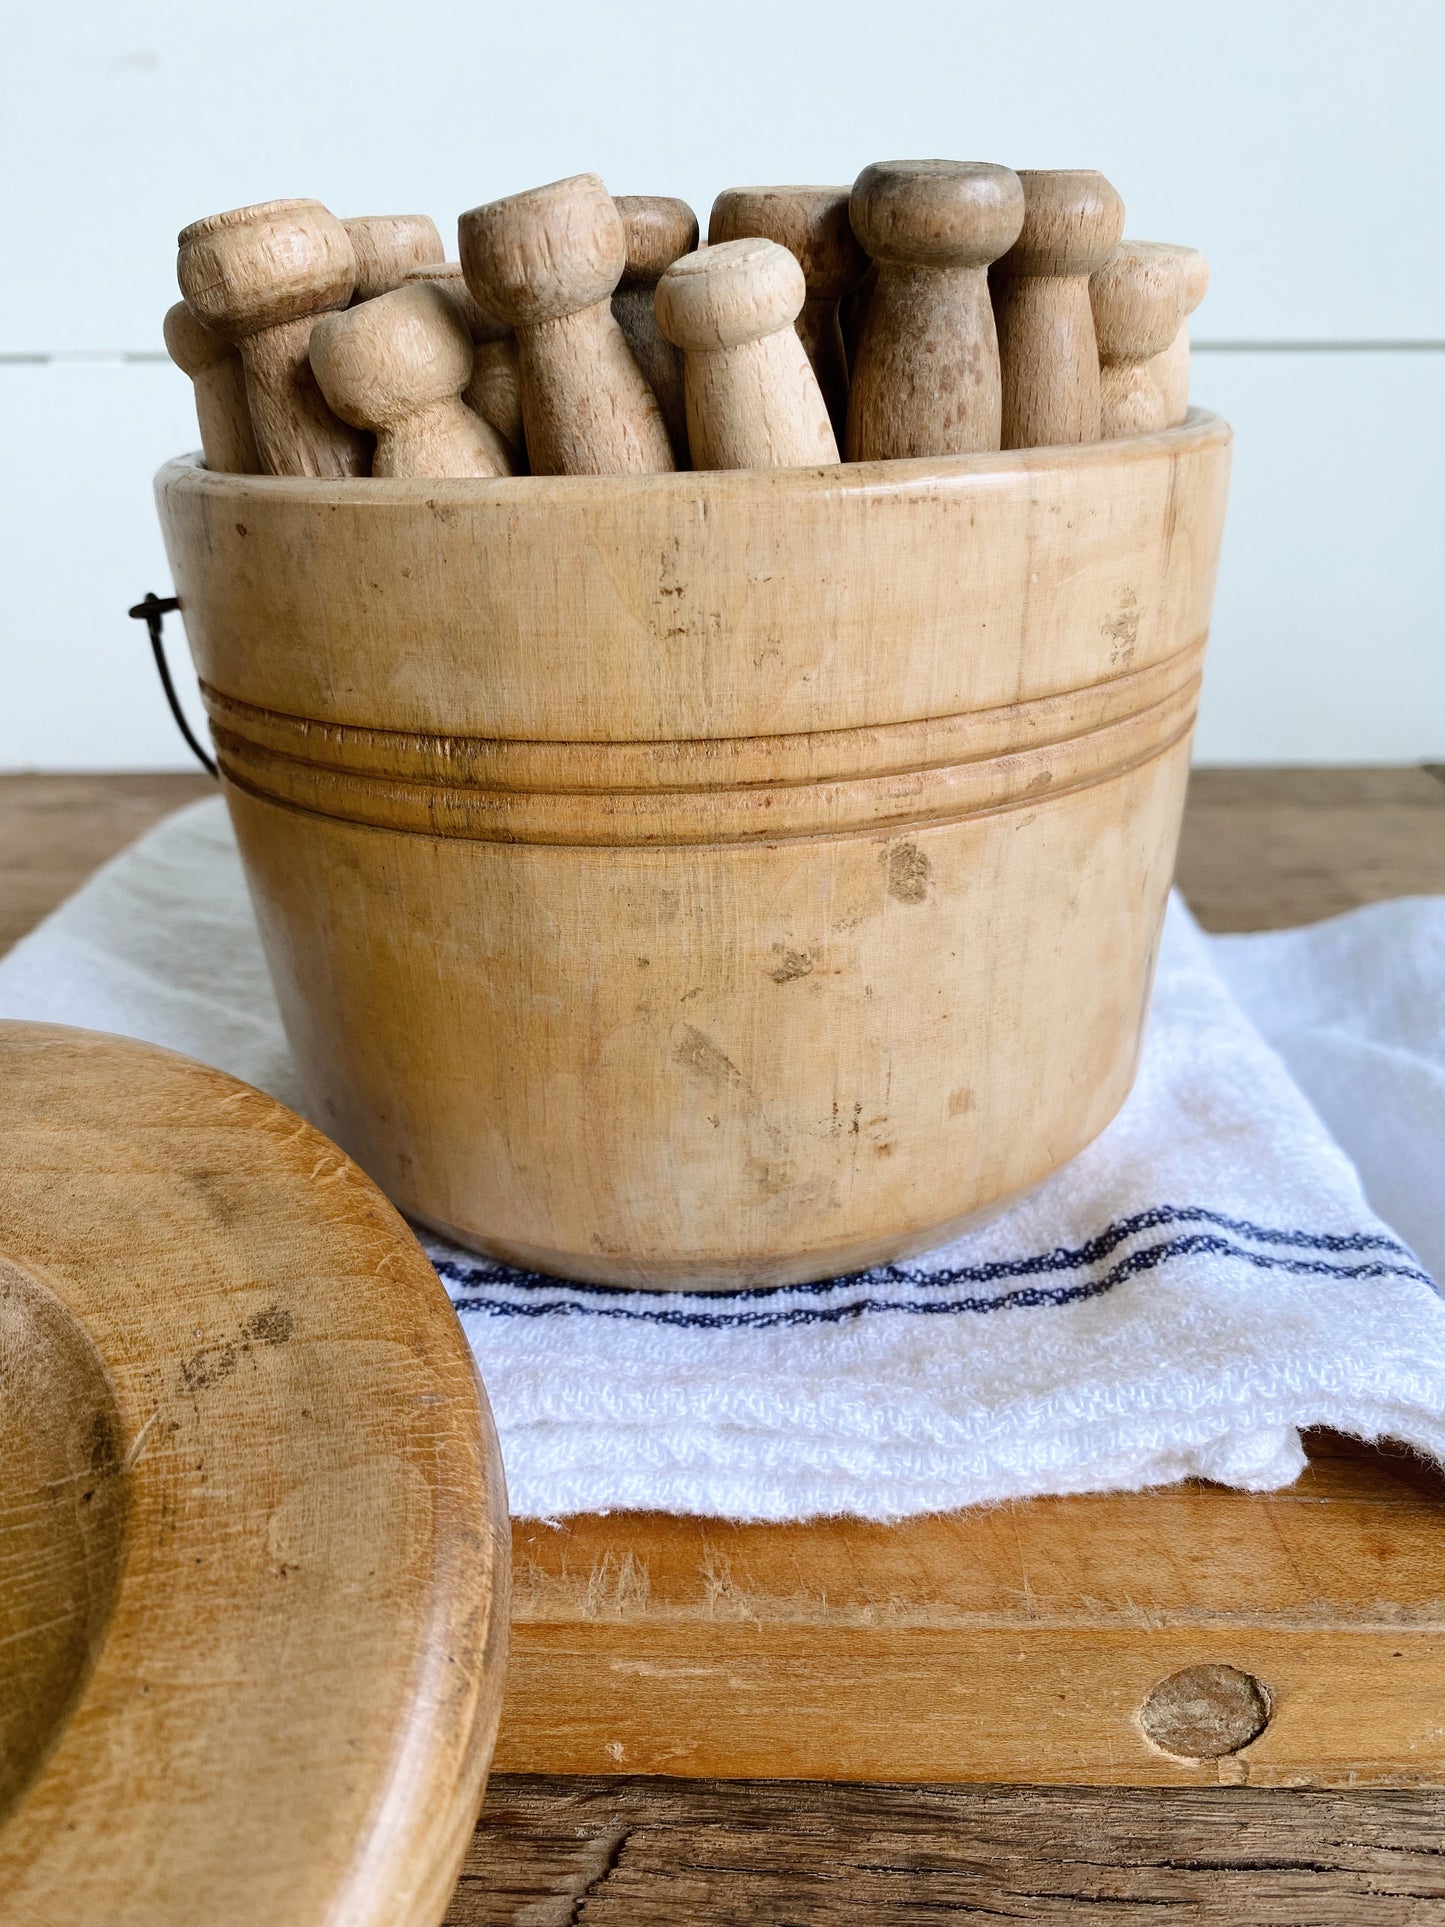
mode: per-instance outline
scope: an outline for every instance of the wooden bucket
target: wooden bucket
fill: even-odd
[[[1087,1144],[1119,1108],[1133,1077],[1177,836],[1227,488],[1229,429],[1197,410],[1183,427],[1136,441],[811,470],[467,481],[294,479],[213,474],[184,459],[158,475],[159,511],[271,970],[312,1114],[413,1218],[514,1265],[599,1281],[700,1287],[815,1279],[926,1249],[1039,1182]]]

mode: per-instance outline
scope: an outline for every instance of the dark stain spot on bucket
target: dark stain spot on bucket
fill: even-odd
[[[779,961],[769,973],[772,981],[780,985],[808,975],[815,968],[815,960],[810,952],[782,948]]]
[[[246,524],[238,521],[235,526],[236,533],[243,538],[248,535],[248,528]]]
[[[887,889],[892,896],[903,903],[916,904],[923,902],[928,894],[932,868],[929,858],[912,842],[889,844],[882,853]]]
[[[695,1027],[686,1025],[674,1052],[675,1061],[684,1068],[716,1085],[741,1083],[741,1074],[718,1045]]]
[[[1126,587],[1122,594],[1117,612],[1111,617],[1106,618],[1101,626],[1104,637],[1111,642],[1111,665],[1119,667],[1127,665],[1134,657],[1140,623],[1140,613],[1137,596],[1132,588]]]
[[[744,1166],[745,1175],[761,1196],[770,1198],[785,1195],[791,1184],[790,1170],[786,1162],[771,1163],[764,1159],[750,1157]]]
[[[225,1342],[204,1347],[182,1363],[179,1372],[180,1388],[183,1394],[192,1394],[209,1389],[234,1372],[240,1362],[241,1350],[234,1342]]]
[[[245,1329],[247,1336],[256,1342],[274,1345],[282,1345],[290,1341],[295,1331],[295,1315],[288,1309],[279,1305],[272,1305],[254,1314],[247,1322]]]

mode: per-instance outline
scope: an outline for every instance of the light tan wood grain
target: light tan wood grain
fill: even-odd
[[[795,323],[821,388],[840,448],[847,428],[848,364],[839,317],[840,303],[857,289],[870,264],[851,228],[849,216],[850,188],[843,186],[732,187],[718,195],[711,210],[708,233],[710,245],[757,235],[781,244],[794,254],[803,270],[807,296]]]
[[[992,278],[1002,374],[1003,406],[1002,437],[1004,447],[1025,447],[1093,441],[1100,435],[1100,400],[1098,353],[1089,294],[1089,277],[1102,266],[1121,239],[1125,207],[1111,184],[1095,170],[1022,170],[1025,211],[1020,237],[995,267]]]
[[[699,233],[697,217],[686,202],[670,196],[616,196],[616,205],[624,223],[627,256],[623,276],[611,298],[612,311],[663,413],[678,468],[690,465],[681,351],[662,334],[655,315],[656,283],[670,264],[696,249]]]
[[[249,408],[262,466],[272,474],[327,477],[365,474],[371,453],[366,437],[334,416],[317,387],[308,354],[311,330],[318,315],[347,306],[355,285],[355,256],[344,226],[317,201],[289,199],[240,208],[190,224],[179,236],[177,273],[185,302],[203,324],[238,345],[245,369]]]
[[[1198,414],[1170,434],[1069,450],[806,469],[348,486],[214,476],[182,462],[158,478],[163,525],[289,1037],[318,1116],[406,1210],[468,1243],[537,1269],[587,1278],[701,1285],[822,1276],[927,1245],[1041,1178],[1100,1131],[1129,1088],[1173,857],[1227,479],[1228,429]]]
[[[877,267],[852,362],[846,445],[849,461],[988,451],[1001,447],[1001,407],[999,352],[987,277],[988,265],[1014,243],[1024,214],[1023,190],[1013,170],[989,164],[925,160],[873,164],[860,175],[851,193],[850,214],[855,233]]]
[[[499,1771],[926,1782],[985,1780],[1156,1785],[1445,1785],[1445,1740],[1437,1714],[1445,1680],[1445,1481],[1413,1460],[1319,1442],[1301,1483],[1281,1493],[1253,1495],[1193,1484],[1145,1494],[1031,1500],[878,1526],[843,1520],[763,1527],[635,1513],[514,1526],[514,1644],[497,1759]],[[1171,1674],[1214,1666],[1256,1680],[1269,1715],[1262,1729],[1235,1729],[1232,1752],[1178,1724],[1172,1752],[1150,1740],[1146,1707]]]
[[[501,1464],[472,1359],[432,1270],[395,1212],[335,1147],[279,1105],[220,1073],[137,1042],[39,1024],[0,1024],[0,1481],[8,1528],[0,1547],[0,1691],[6,1764],[0,1778],[0,1922],[72,1921],[134,1927],[435,1923],[441,1916],[480,1798],[495,1729],[506,1643],[508,1563]]]
[[[57,1741],[107,1630],[126,1553],[127,1494],[120,1413],[104,1360],[68,1308],[0,1250],[0,1517],[0,1604],[6,1636],[0,1643],[0,1853],[3,1849],[3,1819]]]
[[[201,324],[183,301],[173,305],[164,318],[163,335],[170,358],[192,379],[203,455],[207,466],[218,471],[253,473],[261,470],[246,392],[245,371],[237,349]]]
[[[330,405],[344,419],[377,435],[371,473],[376,477],[447,476],[495,477],[510,474],[511,463],[502,437],[461,399],[473,371],[473,338],[455,306],[440,287],[421,281],[386,292],[344,311],[321,317],[311,333],[310,353],[313,368]]]
[[[519,354],[515,333],[503,322],[480,305],[466,285],[460,262],[442,262],[413,267],[407,271],[402,285],[425,281],[438,287],[449,297],[468,329],[473,343],[472,373],[462,394],[462,400],[496,430],[506,444],[513,472],[526,472],[527,460],[522,412]]]
[[[1089,290],[1098,348],[1100,391],[1100,433],[1105,438],[1152,433],[1171,425],[1170,402],[1156,377],[1158,359],[1170,348],[1184,320],[1185,278],[1179,252],[1166,245],[1125,239],[1090,279]]]
[[[1189,403],[1190,361],[1190,317],[1201,304],[1207,292],[1209,279],[1208,263],[1202,253],[1192,248],[1173,246],[1172,250],[1179,259],[1183,285],[1183,318],[1172,342],[1152,363],[1150,371],[1163,398],[1166,424],[1172,426],[1186,419]]]
[[[688,442],[695,469],[762,469],[834,464],[840,459],[827,408],[804,343],[794,325],[805,299],[804,273],[792,252],[771,241],[759,237],[706,246],[671,264],[657,284],[656,312],[659,328],[684,354]]]
[[[476,300],[517,330],[524,425],[531,468],[535,474],[648,474],[672,470],[674,463],[662,413],[614,317],[610,302],[626,264],[626,234],[622,218],[598,175],[583,174],[472,209],[460,217],[458,234],[463,271]]]
[[[510,331],[499,339],[474,340],[471,373],[462,400],[500,435],[507,448],[509,462],[516,473],[528,472],[528,461],[522,405],[520,354],[515,335]]]
[[[352,244],[356,265],[356,276],[352,299],[355,303],[368,300],[402,286],[409,269],[417,265],[443,262],[446,250],[435,222],[427,215],[348,216],[342,223]]]

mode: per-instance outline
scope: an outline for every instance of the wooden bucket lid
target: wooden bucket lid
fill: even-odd
[[[54,1026],[0,1023],[0,1874],[0,1927],[53,1919],[155,1927],[439,1922],[475,1820],[498,1721],[508,1618],[509,1566],[505,1493],[494,1429],[470,1354],[435,1274],[393,1208],[342,1152],[280,1105],[223,1074],[142,1043]]]

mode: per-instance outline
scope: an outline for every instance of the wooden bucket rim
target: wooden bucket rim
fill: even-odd
[[[259,496],[310,504],[384,507],[435,501],[445,506],[578,507],[592,500],[629,494],[705,504],[756,500],[770,495],[855,497],[894,494],[948,480],[997,486],[1056,471],[1081,471],[1173,456],[1183,449],[1201,449],[1233,439],[1229,424],[1211,411],[1191,407],[1184,424],[1152,434],[1083,443],[950,456],[897,459],[802,468],[737,470],[686,470],[646,475],[517,476],[496,478],[376,477],[324,478],[224,473],[206,470],[198,451],[173,457],[156,472],[157,490],[220,492],[241,501]]]

